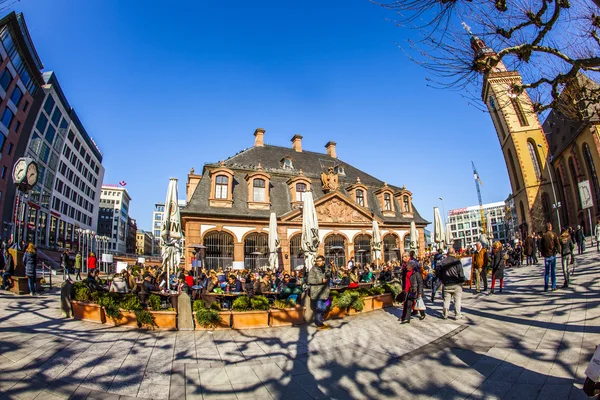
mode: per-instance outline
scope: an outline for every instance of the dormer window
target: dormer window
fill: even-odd
[[[307,189],[307,185],[304,183],[297,183],[296,186],[296,201],[299,202],[303,202],[305,193],[306,193]]]
[[[293,169],[293,163],[290,157],[285,157],[281,160],[282,168],[287,169]]]
[[[335,172],[340,175],[345,175],[345,171],[343,167],[344,166],[338,165],[340,166],[335,167]]]
[[[384,193],[384,210],[387,211],[392,211],[391,196],[389,193]]]
[[[216,178],[215,183],[216,181],[215,188],[215,198],[218,199],[227,199],[228,197],[228,191],[229,179],[227,176],[223,175],[218,175]]]
[[[270,207],[270,196],[269,192],[270,184],[270,175],[262,171],[262,168],[259,163],[258,171],[250,173],[245,177],[248,185],[248,209],[255,209],[268,210]]]
[[[394,193],[394,196],[398,202],[398,203],[403,214],[408,214],[404,216],[409,216],[413,213],[412,206],[412,193],[404,186]]]
[[[403,200],[404,210],[402,211],[406,212],[410,212],[409,199],[409,197],[405,195],[404,197],[403,195]]]
[[[364,207],[365,206],[364,197],[364,191],[361,189],[357,189],[356,192],[356,203],[359,205]]]

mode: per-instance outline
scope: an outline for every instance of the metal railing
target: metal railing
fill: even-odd
[[[205,259],[206,268],[209,269],[215,270],[219,268],[220,267],[224,269],[231,268],[233,264],[233,257],[223,257],[207,256]]]
[[[244,260],[244,264],[247,269],[254,271],[261,271],[269,267],[269,258],[267,257],[246,257]]]
[[[51,290],[52,286],[52,281],[53,269],[49,266],[42,262],[41,265],[42,272],[42,276],[46,281],[46,272],[48,272],[48,277],[49,287]],[[37,275],[37,270],[36,272],[36,277]]]

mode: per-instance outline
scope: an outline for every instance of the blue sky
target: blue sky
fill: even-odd
[[[265,142],[289,147],[292,135],[302,133],[304,149],[324,152],[324,143],[335,140],[339,158],[391,184],[404,185],[413,192],[414,204],[425,218],[432,221],[432,207],[442,205],[438,198],[443,196],[446,210],[478,204],[470,163],[473,159],[483,182],[483,202],[504,201],[511,189],[496,135],[489,115],[470,105],[460,92],[427,88],[427,72],[407,59],[393,42],[402,42],[407,34],[390,22],[394,15],[364,0],[306,0],[302,2],[268,1],[221,1],[21,0],[14,9],[24,13],[33,41],[47,71],[54,70],[68,99],[104,154],[105,184],[125,180],[132,199],[130,213],[142,229],[150,229],[154,202],[165,200],[169,176],[180,178],[180,197],[185,195],[185,183],[190,167],[200,172],[204,163],[221,160],[253,145],[253,132],[258,126],[266,129]]]

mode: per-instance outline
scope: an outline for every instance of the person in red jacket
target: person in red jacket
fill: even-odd
[[[96,268],[97,262],[97,260],[95,254],[92,252],[90,252],[87,262],[88,272],[92,271]]]

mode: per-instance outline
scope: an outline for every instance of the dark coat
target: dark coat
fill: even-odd
[[[421,274],[419,270],[414,269],[412,274],[410,278],[410,292],[415,292],[415,290],[418,296],[420,294],[422,297],[424,293],[423,283],[423,279]]]
[[[25,266],[25,271],[27,276],[36,276],[37,257],[36,253],[32,253],[26,252],[23,258],[23,262]]]
[[[11,254],[7,252],[5,256],[3,257],[4,265],[4,271],[12,276],[15,272],[15,269],[14,260]]]
[[[527,237],[524,242],[523,246],[524,254],[529,257],[533,256],[535,246],[534,239],[531,237]]]
[[[504,252],[502,249],[495,253],[492,250],[491,259],[492,274],[494,274],[497,279],[504,279],[504,273],[505,265],[504,256]]]

